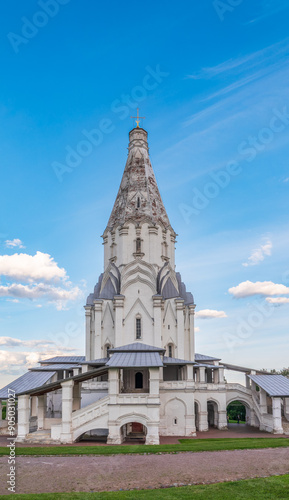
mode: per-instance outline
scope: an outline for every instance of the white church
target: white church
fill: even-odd
[[[246,409],[246,421],[248,425],[277,434],[289,433],[289,379],[244,367],[225,364],[216,357],[195,353],[194,319],[195,307],[193,295],[187,291],[180,275],[175,269],[175,254],[176,234],[171,225],[160,195],[150,160],[146,131],[138,125],[129,134],[128,156],[121,183],[103,238],[104,252],[104,268],[93,291],[88,297],[85,307],[86,327],[86,356],[65,356],[46,359],[0,391],[0,401],[8,399],[8,387],[15,390],[18,400],[18,442],[71,443],[89,435],[105,436],[108,444],[119,444],[132,438],[142,438],[146,444],[158,444],[161,436],[195,436],[197,431],[207,431],[210,426],[225,430],[227,426],[227,405],[234,401],[242,403]],[[224,369],[244,372],[244,385],[225,382]],[[3,434],[7,431],[7,420],[0,420],[0,430]]]

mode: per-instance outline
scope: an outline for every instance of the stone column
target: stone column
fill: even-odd
[[[38,430],[40,430],[44,429],[45,408],[45,395],[41,395],[37,397],[37,408],[38,426]]]
[[[24,441],[26,437],[29,432],[29,428],[30,408],[29,403],[30,399],[30,395],[23,395],[18,397],[18,433],[16,441],[19,442]]]
[[[199,367],[199,381],[200,383],[204,383],[206,382],[205,375],[205,367]]]
[[[81,383],[74,383],[73,388],[73,394],[72,411],[74,411],[79,410],[81,407]]]
[[[124,439],[124,437],[122,434],[121,430],[118,425],[117,426],[114,422],[110,422],[109,420],[108,425],[109,432],[107,440],[107,444],[114,445],[118,445],[122,443]]]
[[[117,397],[115,396],[119,394],[119,369],[115,368],[111,368],[108,372],[108,391],[110,396],[113,397]]]
[[[218,383],[220,383],[220,384],[224,383],[224,368],[219,368],[218,371]]]
[[[93,358],[96,359],[103,357],[101,353],[101,334],[102,328],[101,330],[102,312],[102,305],[103,301],[101,300],[95,300],[94,303],[95,318],[94,325],[94,347]]]
[[[189,338],[190,344],[189,342],[190,347],[189,360],[194,361],[195,357],[195,338],[194,325],[195,307],[197,306],[193,305],[189,305],[189,310],[190,330],[190,340]]]
[[[285,418],[289,421],[289,397],[287,397],[283,399],[284,403],[284,414]]]
[[[157,424],[154,425],[152,424],[148,425],[147,426],[147,432],[145,444],[148,445],[158,445],[159,443],[159,429]]]
[[[259,405],[261,413],[267,413],[267,396],[265,390],[260,387],[260,391],[259,393],[260,397],[260,401]]]
[[[156,296],[153,296],[153,300],[154,322],[154,343],[153,345],[157,347],[161,347],[162,345],[161,339],[162,331],[162,296],[158,295],[154,295]]]
[[[247,389],[251,389],[251,380],[247,374],[245,375],[246,387]]]
[[[282,420],[281,413],[281,398],[279,397],[276,397],[272,398],[273,421],[273,433],[278,434],[283,434]]]
[[[193,364],[189,364],[186,366],[187,374],[187,381],[194,381],[193,370]]]
[[[31,399],[31,417],[37,417],[37,398],[36,396],[32,396]]]
[[[74,380],[69,380],[61,384],[62,388],[62,426],[60,439],[62,443],[73,443],[72,426],[72,412],[73,392]]]
[[[208,412],[206,411],[200,411],[199,414],[199,431],[208,431]]]
[[[185,356],[184,351],[184,300],[182,299],[175,299],[177,316],[177,357],[183,360]]]
[[[222,430],[226,430],[227,428],[227,412],[226,410],[222,410],[218,412],[218,429]]]
[[[90,360],[92,359],[91,344],[91,307],[89,306],[84,306],[85,310],[86,328],[86,347],[85,352],[86,356],[86,360]]]
[[[149,385],[149,391],[150,395],[155,395],[159,396],[159,368],[149,368],[149,374],[150,378]]]
[[[119,347],[123,345],[122,333],[123,329],[123,316],[124,298],[126,298],[122,295],[114,296],[115,324],[114,322],[115,334],[115,347]]]

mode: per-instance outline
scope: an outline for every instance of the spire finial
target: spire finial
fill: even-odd
[[[137,116],[135,117],[136,116],[131,116],[132,119],[136,119],[136,120],[137,127],[135,128],[141,128],[139,127],[140,119],[145,119],[145,117],[140,117],[139,114],[139,108],[137,108]]]

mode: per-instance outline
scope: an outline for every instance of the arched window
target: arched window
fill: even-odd
[[[141,319],[142,318],[138,317],[136,319],[136,339],[141,339],[142,336]]]
[[[143,374],[141,372],[137,372],[135,375],[135,388],[138,389],[142,389],[143,387]]]
[[[142,239],[138,238],[136,240],[136,253],[140,253],[141,251],[141,240]]]
[[[110,344],[106,344],[105,347],[105,357],[109,357],[109,352],[108,352],[110,348]]]

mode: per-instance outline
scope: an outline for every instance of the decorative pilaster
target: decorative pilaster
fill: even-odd
[[[158,347],[162,346],[161,336],[162,334],[162,305],[163,301],[162,300],[162,296],[158,295],[153,296],[154,324],[154,346]]]
[[[124,301],[125,297],[122,295],[118,295],[114,297],[115,322],[115,347],[119,347],[123,345],[122,333],[123,329],[123,315]]]
[[[190,348],[189,357],[190,355],[189,360],[194,361],[195,357],[195,336],[194,325],[195,309],[196,305],[194,304],[191,305],[189,305],[189,313],[190,329],[189,348]]]
[[[86,352],[85,350],[86,356],[86,360],[90,360],[92,359],[91,354],[92,356],[91,347],[91,308],[90,306],[86,306],[84,307],[85,311],[86,329]]]
[[[184,346],[184,299],[178,299],[180,298],[176,299],[175,299],[177,314],[177,357],[181,359],[185,359]]]
[[[94,323],[94,346],[93,359],[98,359],[102,357],[101,352],[101,332],[102,310],[102,305],[103,301],[101,300],[95,300],[94,303],[94,312],[95,316]]]

